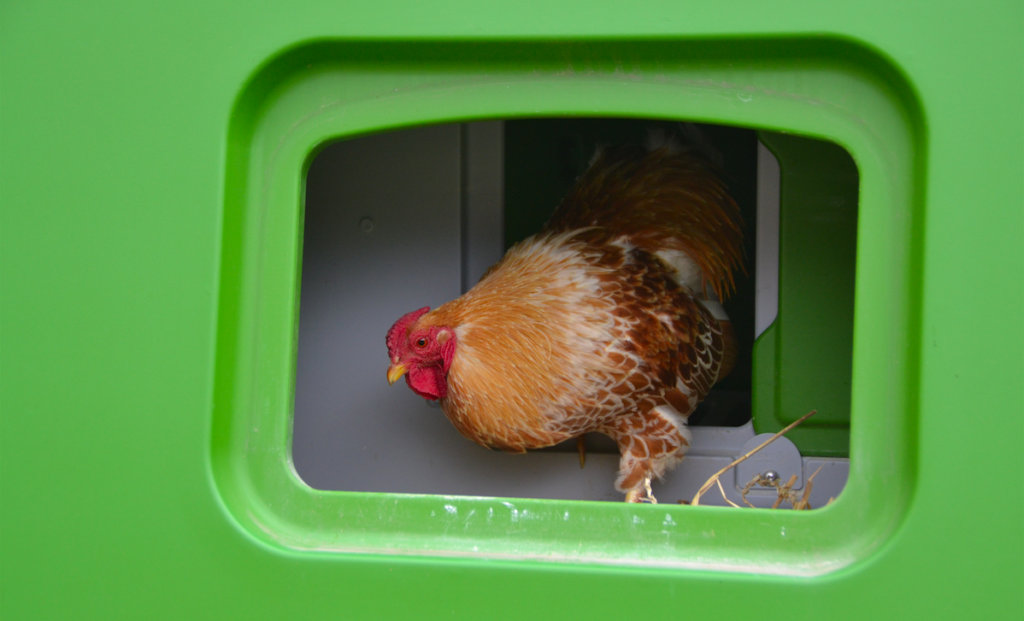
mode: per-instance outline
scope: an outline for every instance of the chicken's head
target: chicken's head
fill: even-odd
[[[404,375],[410,388],[421,397],[431,400],[443,399],[447,393],[446,377],[455,354],[456,340],[454,331],[447,327],[432,325],[421,320],[430,309],[427,307],[405,314],[389,330],[386,338],[390,362],[387,377],[391,385]]]

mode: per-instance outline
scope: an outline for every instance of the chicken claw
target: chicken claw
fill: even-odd
[[[652,491],[651,480],[651,476],[647,475],[643,480],[642,485],[642,490],[639,486],[629,491],[626,496],[625,502],[630,503],[644,503],[657,504],[658,502],[654,496]]]

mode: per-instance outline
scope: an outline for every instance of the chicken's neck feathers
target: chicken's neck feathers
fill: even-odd
[[[578,409],[579,403],[569,402],[593,391],[594,385],[612,384],[612,376],[621,370],[607,360],[608,349],[616,342],[616,333],[627,326],[616,322],[613,302],[605,293],[613,267],[594,266],[591,250],[571,233],[533,237],[514,248],[480,283],[465,295],[434,310],[424,320],[453,328],[459,344],[448,375],[449,394],[444,410],[463,433],[514,436],[518,431],[544,429],[550,419],[557,421],[561,412]]]

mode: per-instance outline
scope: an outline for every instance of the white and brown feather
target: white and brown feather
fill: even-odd
[[[710,167],[697,159],[663,150],[648,154],[618,151],[602,154],[581,179],[541,233],[516,245],[467,294],[422,316],[416,327],[447,326],[455,331],[458,346],[447,377],[448,393],[442,401],[443,411],[463,435],[485,446],[513,452],[548,446],[593,430],[614,437],[621,450],[620,473],[615,487],[625,492],[638,487],[647,475],[660,476],[681,460],[691,441],[685,421],[730,363],[733,345],[727,323],[716,320],[700,302],[708,287],[723,296],[732,285],[732,271],[740,262],[742,240],[737,209]]]

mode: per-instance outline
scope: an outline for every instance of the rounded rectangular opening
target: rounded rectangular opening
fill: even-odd
[[[685,460],[653,487],[660,502],[689,501],[711,475],[805,412],[792,409],[807,404],[820,412],[790,441],[786,438],[722,476],[726,497],[716,491],[701,498],[704,504],[774,506],[779,490],[751,482],[768,472],[783,486],[793,477],[790,497],[802,497],[807,478],[814,474],[809,506],[820,507],[839,495],[848,474],[848,438],[858,175],[850,155],[834,144],[735,127],[645,119],[561,117],[431,125],[374,134],[329,144],[311,162],[306,179],[292,458],[297,474],[311,487],[325,490],[622,501],[614,486],[620,452],[612,438],[595,432],[583,436],[587,462],[581,469],[576,439],[518,456],[487,450],[460,436],[435,401],[424,401],[403,385],[387,386],[384,335],[394,320],[414,308],[435,307],[466,292],[514,244],[538,232],[601,147],[643,143],[654,134],[671,136],[715,160],[744,221],[745,257],[733,294],[723,303],[737,335],[738,355],[734,370],[718,382],[688,419],[694,436]]]
[[[231,517],[255,540],[286,550],[449,556],[706,569],[805,576],[828,573],[869,555],[900,525],[914,487],[914,336],[914,264],[921,225],[919,179],[922,126],[913,93],[882,57],[849,42],[819,38],[779,41],[669,40],[622,42],[318,42],[290,50],[264,64],[238,96],[228,138],[211,453],[212,477]],[[817,511],[757,511],[718,507],[565,501],[561,490],[546,498],[536,485],[509,498],[496,488],[463,491],[438,489],[426,494],[319,489],[302,480],[310,471],[292,458],[301,419],[293,416],[308,374],[299,371],[307,276],[303,218],[307,174],[324,146],[405,129],[428,131],[451,124],[465,124],[447,144],[458,153],[465,141],[473,143],[478,120],[568,119],[685,119],[715,126],[758,129],[757,168],[769,169],[772,153],[779,162],[778,314],[752,346],[750,395],[755,427],[765,421],[765,404],[778,413],[761,433],[803,413],[768,378],[791,375],[784,348],[800,323],[787,323],[786,194],[802,176],[787,162],[785,138],[828,144],[856,166],[856,223],[853,313],[852,371],[846,371],[851,428],[830,421],[806,432],[828,431],[833,441],[813,456],[805,439],[791,433],[804,458],[833,459],[849,451],[849,480],[837,502]],[[426,294],[404,302],[395,314],[455,297],[485,259],[465,243],[477,238],[473,232],[453,247],[430,249],[427,235],[407,239],[456,263],[450,295],[422,282]],[[537,481],[556,472],[580,472],[576,454],[551,451],[526,456],[490,454],[453,433],[439,411],[426,408],[406,389],[383,385],[425,412],[412,422],[435,424],[468,451],[510,461],[517,473],[539,459],[567,459],[569,468],[538,468]],[[377,343],[367,365],[381,364],[367,381],[380,385],[385,364],[383,334],[395,317],[380,311],[381,329],[359,326]],[[404,266],[389,259],[356,265],[367,287],[378,287]],[[399,458],[389,445],[360,456],[352,471],[364,473],[382,460]],[[490,229],[487,219],[465,219],[459,196],[459,233]],[[360,215],[351,234],[383,232],[385,223]],[[667,478],[677,482],[686,471],[700,479],[695,455]],[[717,430],[728,437],[744,427],[694,426],[694,435]],[[828,281],[804,297],[821,298],[835,283]],[[716,457],[736,454],[729,442]],[[610,475],[600,477],[601,489],[610,489]],[[469,175],[458,155],[460,181]],[[775,345],[762,340],[777,327]],[[825,154],[819,149],[806,159],[813,163]],[[325,399],[341,411],[347,404]]]

